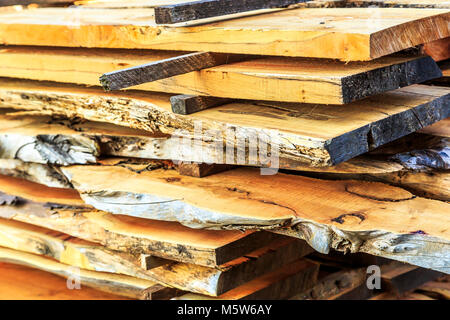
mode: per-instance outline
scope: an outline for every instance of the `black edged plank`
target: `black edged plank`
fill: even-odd
[[[226,15],[250,11],[254,10],[275,8],[286,7],[290,5],[305,2],[308,0],[238,0],[202,0],[200,1],[190,1],[185,3],[155,7],[155,20],[157,24],[172,24]]]

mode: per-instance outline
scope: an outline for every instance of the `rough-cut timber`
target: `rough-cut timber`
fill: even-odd
[[[363,252],[449,273],[448,248],[450,244],[448,230],[441,227],[447,223],[448,203],[420,198],[403,189],[373,182],[343,181],[328,181],[288,175],[262,176],[254,169],[237,169],[200,179],[180,176],[169,171],[155,171],[139,175],[130,174],[126,168],[97,166],[90,171],[88,166],[69,168],[81,192],[94,189],[102,193],[84,193],[84,199],[100,207],[106,207],[110,210],[140,214],[181,219],[192,226],[217,229],[223,227],[237,229],[285,226],[273,231],[306,240],[317,251],[327,253],[332,249],[345,252]],[[60,231],[85,239],[102,243],[112,249],[140,253],[144,253],[211,266],[225,263],[224,256],[230,259],[236,258],[237,248],[248,247],[255,241],[260,247],[262,239],[268,239],[266,234],[230,234],[235,242],[228,241],[216,231],[209,231],[208,241],[216,244],[220,240],[231,253],[214,249],[198,251],[199,237],[204,231],[184,229],[177,225],[120,215],[116,216],[86,209],[73,213],[75,209],[53,205],[46,209],[41,205],[29,204],[17,206],[21,199],[7,196],[0,210],[2,216]],[[22,195],[34,199],[40,199],[39,191],[61,202],[64,197],[53,190],[24,181],[18,186],[14,178],[3,177],[0,186],[3,192]],[[163,245],[171,239],[180,239],[177,246]],[[114,184],[110,177],[120,180],[120,185],[107,187],[108,183]],[[165,229],[157,229],[157,225],[166,225]],[[223,254],[219,263],[217,259],[219,252]],[[158,250],[154,251],[154,244],[158,242]],[[241,244],[235,239],[239,235]],[[206,240],[203,236],[203,247]]]
[[[190,114],[213,107],[225,104],[232,102],[231,99],[214,97],[207,96],[189,95],[177,95],[170,97],[170,100],[173,112],[179,114],[186,115]]]
[[[239,148],[237,153],[229,152],[225,164],[256,165],[254,157],[257,145],[259,149],[259,157],[266,166],[277,167],[277,154],[282,158],[289,158],[315,166],[327,166],[340,163],[448,117],[449,112],[450,88],[414,85],[352,103],[345,106],[297,104],[263,102],[247,103],[232,103],[198,112],[188,117],[172,113],[168,95],[130,91],[124,93],[105,93],[97,89],[51,84],[51,86],[33,82],[19,82],[12,80],[1,80],[0,85],[0,108],[10,108],[45,111],[72,117],[78,117],[142,129],[157,133],[170,134],[206,141],[213,142],[219,154],[225,152],[226,148]],[[203,142],[191,147],[191,152],[202,154]],[[272,146],[273,153],[264,152],[268,145]]]
[[[25,10],[18,12],[6,12],[0,14],[0,43],[7,45],[28,45],[111,48],[176,50],[268,55],[294,56],[338,59],[348,61],[370,60],[421,44],[450,36],[448,25],[450,14],[446,9],[438,9],[352,8],[324,8],[316,9],[304,8],[288,10],[185,28],[176,28],[157,26],[151,19],[154,9],[97,9],[81,10],[74,8],[45,8],[33,10]]]
[[[201,0],[199,1],[189,2],[159,6],[155,7],[155,22],[158,24],[172,24],[194,20],[204,19],[212,17],[228,15],[243,12],[262,9],[266,9],[284,7],[302,2],[306,2],[308,0],[243,0],[239,1],[229,0]]]
[[[295,294],[313,287],[317,280],[319,265],[308,261],[304,259],[299,259],[289,265],[266,274],[258,278],[217,297],[218,300],[256,300],[269,299],[271,300],[286,299]],[[173,299],[175,300],[211,300],[215,298],[189,293]]]
[[[33,268],[15,264],[0,262],[0,297],[1,300],[124,300],[129,299],[122,296],[112,294],[100,291],[83,285],[81,290],[70,290],[67,286],[67,280],[59,276]]]
[[[348,180],[352,179],[384,182],[402,187],[417,195],[450,202],[450,141],[448,137],[443,137],[421,133],[414,133],[376,150],[369,154],[363,155],[332,167],[316,168],[312,167],[296,168],[301,172],[300,174],[316,178],[338,180]],[[445,136],[445,132],[440,132],[436,129],[430,128],[426,131],[434,130],[436,134],[441,134]]]
[[[110,72],[103,74],[99,79],[104,89],[108,91],[126,88],[170,77],[220,65],[226,63],[231,58],[226,54],[217,54],[209,52],[195,52],[166,59],[128,68]]]
[[[219,295],[255,278],[300,258],[313,251],[304,241],[280,236],[276,238],[268,245],[256,250],[216,268],[209,268],[192,264],[180,263],[168,260],[162,265],[149,268],[141,268],[139,257],[128,253],[109,250],[101,245],[72,237],[68,235],[16,221],[0,219],[0,246],[22,251],[46,256],[68,265],[88,270],[122,274],[156,282],[160,284],[180,289],[180,290],[215,296]]]
[[[78,276],[82,286],[87,286],[116,295],[120,295],[131,298],[140,298],[143,290],[156,285],[151,281],[135,278],[127,276],[81,269],[75,269],[68,265],[60,263],[52,259],[33,254],[0,247],[0,261],[10,263],[22,265],[34,268],[67,278],[69,282]]]
[[[329,104],[341,104],[405,86],[435,78],[441,75],[435,62],[429,57],[413,56],[388,56],[369,62],[350,62],[346,64],[335,60],[277,57],[262,57],[246,61],[234,62],[231,54],[230,63],[223,65],[140,85],[135,89],[200,96],[194,100],[189,99],[185,102],[188,109],[192,103],[201,99],[200,106],[208,106],[215,101],[212,97]],[[102,74],[174,57],[181,54],[169,51],[101,49],[26,47],[2,47],[0,51],[0,76],[99,86],[99,78]]]
[[[272,235],[262,232],[219,231],[195,230],[184,227],[178,224],[123,216],[115,216],[105,212],[101,212],[80,206],[85,203],[71,190],[49,188],[22,180],[8,177],[2,176],[0,187],[2,192],[15,195],[7,198],[4,193],[0,201],[1,216],[7,218],[14,218],[27,223],[35,224],[39,226],[105,245],[112,250],[127,251],[134,254],[151,254],[173,260],[207,266],[217,266],[227,263],[269,243],[274,239]],[[23,201],[24,197],[31,201]]]
[[[71,184],[68,181],[58,168],[54,166],[28,162],[24,162],[20,160],[10,159],[0,159],[0,174],[24,179],[41,184],[51,187],[58,188],[72,188]]]

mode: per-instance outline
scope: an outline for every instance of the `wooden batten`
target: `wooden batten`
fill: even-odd
[[[346,61],[357,60],[370,60],[421,44],[450,36],[448,25],[450,14],[446,9],[368,8],[303,8],[276,12],[184,28],[182,34],[178,28],[158,26],[151,20],[153,9],[96,9],[80,10],[76,8],[42,8],[11,13],[11,12],[0,13],[0,43],[7,45],[30,45],[84,47],[202,51],[248,54],[294,56],[338,59]],[[54,24],[47,24],[42,22],[54,20]],[[368,24],[364,22],[370,17],[372,22]],[[97,23],[100,16],[102,23]]]
[[[449,88],[415,85],[365,99],[345,106],[325,105],[267,103],[234,103],[200,111],[188,117],[172,113],[169,97],[163,94],[134,92],[120,93],[105,93],[101,90],[54,84],[50,86],[34,82],[19,82],[12,80],[2,80],[0,87],[1,107],[43,111],[73,117],[78,117],[146,130],[159,134],[171,134],[201,140],[198,147],[203,148],[203,141],[226,141],[220,144],[219,151],[227,147],[238,148],[242,151],[228,157],[227,164],[259,165],[247,150],[249,146],[255,146],[251,142],[258,137],[261,150],[264,145],[272,144],[277,147],[280,159],[290,159],[314,166],[330,166],[347,160],[434,123],[449,116]],[[269,158],[262,161],[270,166],[276,165],[276,159]],[[234,126],[236,131],[230,132],[229,126]],[[284,168],[289,167],[289,163],[281,163]],[[195,152],[199,149],[190,148],[191,152]],[[242,142],[242,146],[237,146],[237,142]]]
[[[268,57],[250,58],[246,61],[238,61],[230,55],[227,64],[139,85],[132,88],[141,90],[200,96],[212,96],[193,99],[179,98],[174,111],[187,111],[198,110],[207,106],[222,104],[223,100],[217,100],[212,97],[259,100],[330,104],[344,104],[380,93],[439,77],[441,73],[430,57],[401,55],[385,57],[368,62],[353,62],[345,63],[334,60],[312,59],[285,57]],[[169,60],[179,56],[179,52],[143,50],[126,50],[36,47],[9,47],[0,48],[0,76],[78,84],[93,86],[99,86],[99,77],[103,74],[154,62]]]

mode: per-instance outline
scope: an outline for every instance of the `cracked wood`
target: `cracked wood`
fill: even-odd
[[[214,142],[220,151],[226,147],[239,148],[240,152],[227,160],[229,164],[256,165],[254,159],[249,159],[249,146],[256,147],[249,141],[254,141],[255,137],[259,139],[259,148],[271,143],[278,147],[279,158],[290,158],[314,166],[328,166],[340,163],[448,117],[449,111],[450,88],[414,85],[352,103],[345,106],[298,104],[268,102],[242,103],[232,103],[198,112],[188,117],[172,113],[168,95],[152,93],[143,94],[135,91],[124,93],[105,93],[97,89],[53,84],[49,86],[34,82],[17,82],[13,80],[1,80],[0,85],[0,107],[42,111],[73,117],[78,117],[142,129],[159,134],[172,134]],[[267,154],[263,154],[266,165],[276,165],[276,157],[272,158]],[[191,152],[201,153],[202,143],[192,148]],[[236,128],[232,133],[229,129],[230,125]]]

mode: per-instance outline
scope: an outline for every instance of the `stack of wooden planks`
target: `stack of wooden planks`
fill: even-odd
[[[450,90],[449,83],[450,3],[421,0],[359,1],[285,1],[171,0],[143,1],[93,0],[89,1],[37,1],[0,2],[0,76],[0,287],[18,299],[250,299],[448,299],[450,266]],[[380,266],[382,287],[374,290],[367,285],[369,267]]]

